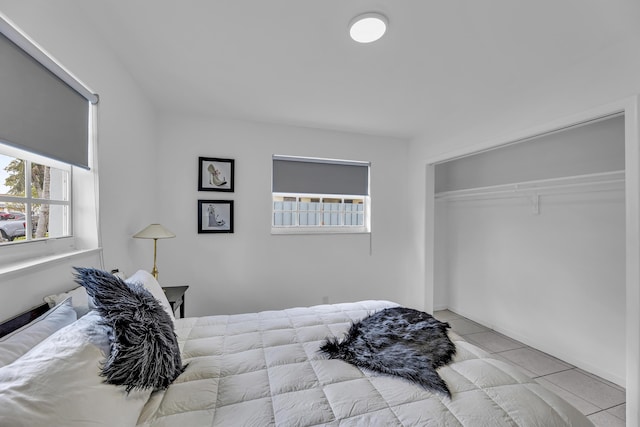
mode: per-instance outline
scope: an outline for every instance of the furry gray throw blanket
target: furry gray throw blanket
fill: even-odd
[[[435,370],[449,363],[457,351],[447,334],[448,323],[439,321],[427,313],[403,307],[395,307],[382,310],[354,323],[342,341],[334,337],[328,339],[319,349],[333,359],[340,359],[356,366],[370,369],[382,373],[398,376],[414,382],[429,390],[434,390],[452,397],[446,384]]]

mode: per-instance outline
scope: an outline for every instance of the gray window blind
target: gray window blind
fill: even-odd
[[[334,194],[351,195],[369,195],[369,162],[362,162],[318,159],[282,156],[273,155],[273,162],[272,191],[286,193]]]
[[[41,63],[3,34],[0,34],[0,141],[16,147],[70,164],[88,169],[89,118],[90,102],[88,98],[75,90]]]

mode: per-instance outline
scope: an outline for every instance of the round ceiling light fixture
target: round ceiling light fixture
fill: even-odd
[[[355,17],[350,24],[350,35],[353,40],[360,43],[368,43],[373,42],[381,38],[387,30],[388,22],[387,18],[382,14],[374,12],[370,12]]]

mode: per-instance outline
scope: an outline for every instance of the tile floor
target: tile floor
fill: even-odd
[[[434,312],[435,317],[442,321],[447,321],[455,332],[466,340],[492,354],[494,358],[502,359],[520,367],[527,374],[538,382],[570,403],[587,416],[597,427],[620,426],[625,427],[625,390],[621,387],[582,370],[551,356],[487,328],[448,310]]]

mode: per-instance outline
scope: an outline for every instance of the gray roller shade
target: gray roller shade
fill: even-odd
[[[3,34],[0,34],[0,140],[16,147],[73,165],[88,169],[89,115],[90,101],[71,87]]]
[[[273,172],[272,191],[286,193],[336,194],[349,195],[369,195],[369,163],[348,161],[301,158],[297,157],[273,156]]]

